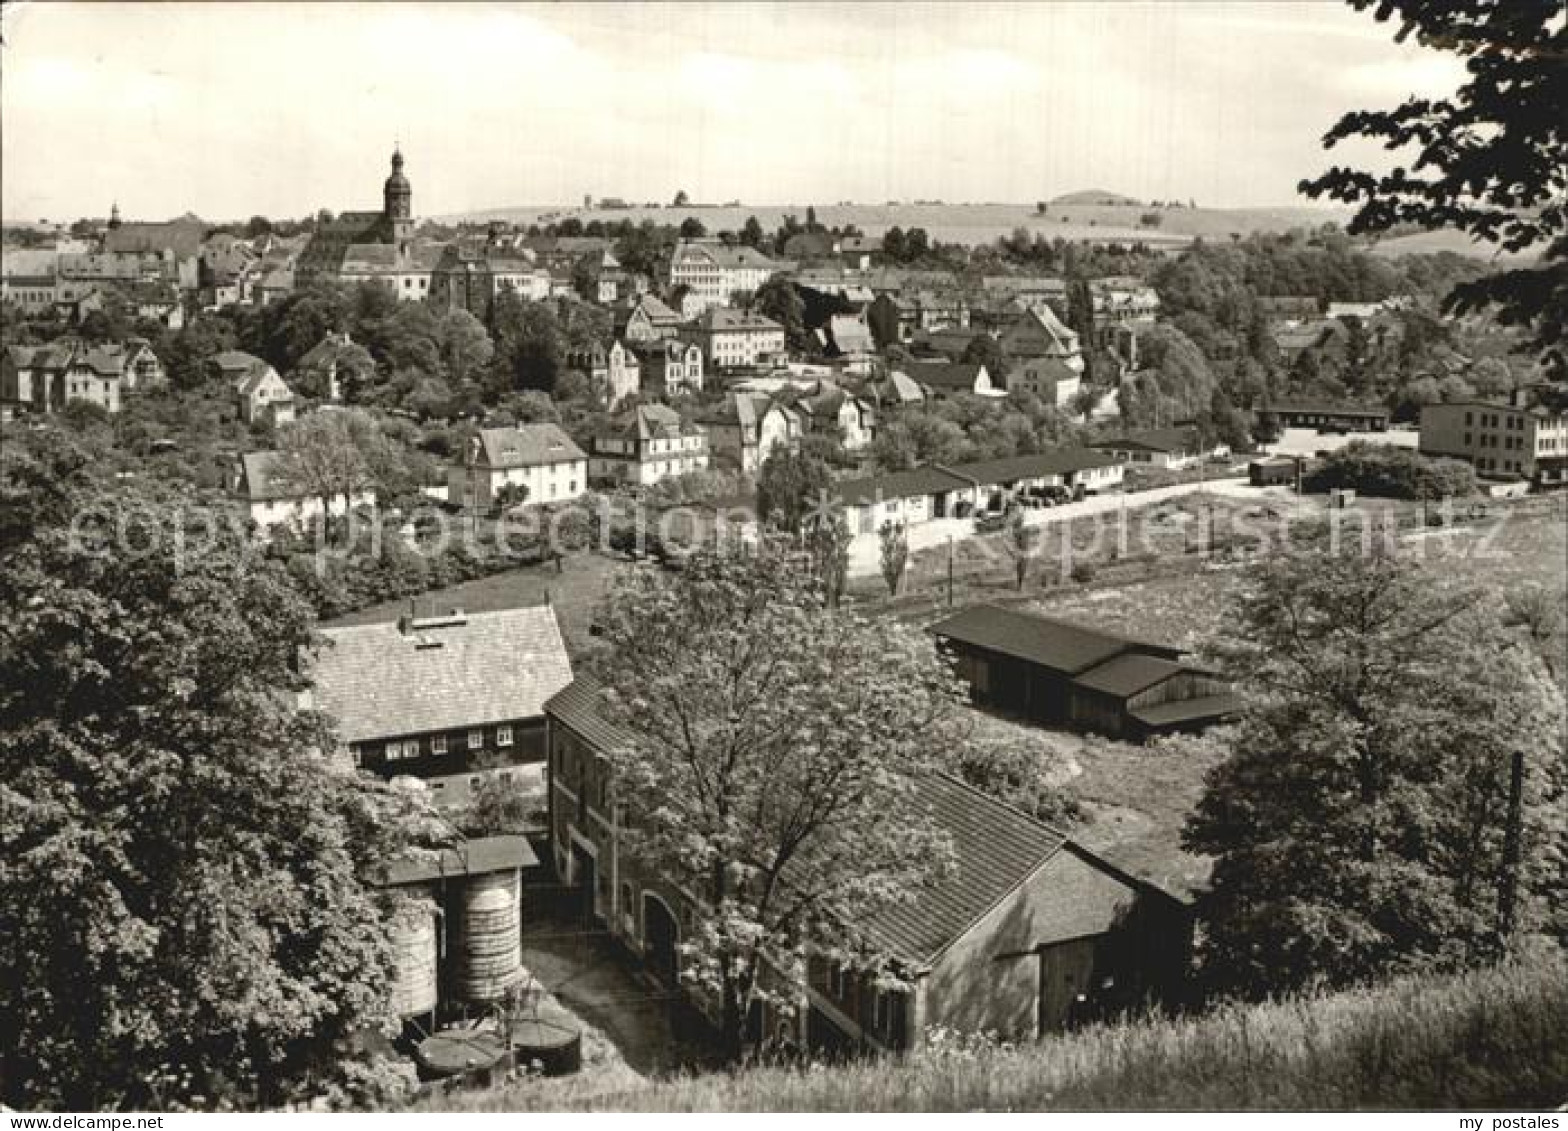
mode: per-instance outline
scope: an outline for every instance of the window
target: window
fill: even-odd
[[[496,745],[502,747],[507,747],[512,745],[513,741],[513,734],[511,726],[499,726],[496,732]]]
[[[484,742],[483,730],[475,729],[468,732],[467,741],[469,750],[474,751],[482,749]]]
[[[447,754],[447,736],[444,734],[433,735],[431,741],[431,749],[433,754],[442,755]]]
[[[363,749],[357,744],[352,744],[349,748],[349,752],[355,766],[363,766]]]

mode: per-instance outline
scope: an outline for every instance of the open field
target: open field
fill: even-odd
[[[1543,955],[1449,978],[1411,977],[1373,988],[1248,1006],[1224,1005],[1198,1016],[1144,1019],[1095,1027],[1017,1047],[973,1047],[949,1042],[903,1057],[861,1061],[837,1066],[773,1067],[668,1079],[648,1087],[622,1090],[584,1074],[570,1093],[525,1079],[501,1090],[443,1097],[430,1105],[442,1110],[809,1111],[1265,1110],[1526,1110],[1555,1108],[1568,1097],[1568,967],[1560,956]]]
[[[924,227],[934,240],[970,245],[988,243],[1021,227],[1033,233],[1079,242],[1140,241],[1178,249],[1197,237],[1215,241],[1262,231],[1280,231],[1348,220],[1349,213],[1341,209],[1299,206],[1229,209],[1153,209],[1137,204],[1050,204],[1046,215],[1037,215],[1034,203],[990,203],[816,204],[818,222],[831,227],[854,224],[869,236],[880,237],[890,227]],[[475,221],[499,219],[522,224],[541,223],[573,217],[586,223],[594,219],[614,223],[625,219],[679,224],[687,215],[698,217],[710,233],[741,229],[748,217],[754,215],[766,230],[776,229],[788,214],[804,221],[808,203],[746,206],[700,206],[615,209],[536,206],[499,207],[440,219]],[[1140,217],[1155,211],[1161,216],[1158,227],[1143,226]]]

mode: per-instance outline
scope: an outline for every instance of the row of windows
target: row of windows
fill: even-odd
[[[1508,430],[1523,430],[1525,421],[1520,417],[1495,413],[1482,413],[1480,417],[1480,426],[1485,427],[1502,427]],[[1473,414],[1467,410],[1464,417],[1466,426],[1471,426]]]
[[[384,753],[386,760],[393,761],[412,759],[421,756],[422,744],[420,739],[393,740],[385,744]],[[449,750],[448,735],[436,733],[429,738],[429,750],[432,755],[446,755]],[[512,746],[514,741],[513,729],[509,724],[496,727],[495,745],[503,748]],[[485,748],[484,730],[476,728],[468,731],[466,737],[467,750],[478,751]],[[364,751],[358,746],[353,748],[356,762],[363,761]]]
[[[1500,436],[1492,434],[1484,434],[1480,436],[1478,446],[1483,448],[1500,446],[1509,450],[1521,449],[1525,446],[1523,436]],[[1472,434],[1467,432],[1464,436],[1464,446],[1469,447],[1472,443]]]

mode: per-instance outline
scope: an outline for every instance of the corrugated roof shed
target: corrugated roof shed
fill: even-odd
[[[1121,654],[1077,676],[1073,682],[1080,686],[1122,697],[1137,694],[1186,670],[1184,666],[1174,661],[1138,653]]]
[[[552,607],[536,606],[441,619],[426,628],[417,620],[406,630],[397,622],[322,629],[326,643],[314,660],[315,707],[337,719],[339,739],[349,743],[478,726],[542,716],[545,702],[572,680],[571,667]]]
[[[1140,642],[1068,622],[992,605],[979,605],[944,619],[931,627],[930,631],[939,637],[1025,660],[1071,676],[1084,672],[1134,647],[1156,650],[1171,659],[1181,654],[1179,649]]]

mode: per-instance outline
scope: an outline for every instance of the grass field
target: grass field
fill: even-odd
[[[1101,1026],[1011,1049],[945,1044],[907,1056],[835,1066],[780,1067],[670,1079],[647,1087],[611,1092],[586,1075],[573,1092],[524,1080],[497,1091],[452,1096],[430,1101],[438,1110],[804,1111],[1473,1110],[1519,1111],[1556,1107],[1568,1099],[1568,967],[1559,953],[1450,978],[1411,978],[1370,989],[1249,1006],[1222,1006],[1200,1016]]]
[[[1263,231],[1279,231],[1348,220],[1349,213],[1342,209],[1301,206],[1225,209],[1200,208],[1152,209],[1140,204],[1050,204],[1046,215],[1038,215],[1033,202],[992,203],[815,204],[818,220],[829,227],[852,224],[876,238],[892,226],[925,228],[934,240],[971,245],[990,242],[1019,228],[1076,242],[1143,241],[1152,245],[1182,247],[1198,236],[1213,241]],[[586,223],[594,219],[614,223],[627,218],[636,224],[645,218],[676,225],[688,215],[699,218],[709,232],[739,231],[753,214],[767,231],[779,227],[787,214],[804,220],[808,203],[729,206],[645,207],[613,210],[539,206],[502,207],[443,218],[482,221],[496,218],[527,225],[574,217]],[[1161,217],[1158,227],[1145,226],[1140,218],[1154,211]]]

